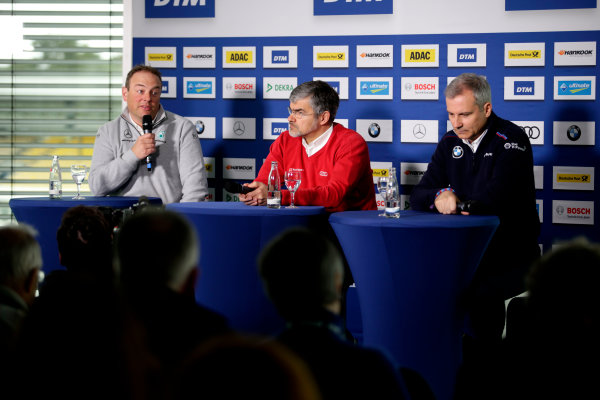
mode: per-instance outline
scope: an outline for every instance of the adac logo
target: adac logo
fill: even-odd
[[[332,52],[327,52],[325,53],[317,53],[316,57],[318,61],[344,61],[346,56],[345,53],[341,52],[336,52],[330,53]]]
[[[226,63],[230,64],[234,64],[253,63],[253,55],[251,51],[226,51]]]
[[[362,82],[360,85],[360,95],[389,95],[390,82],[385,81],[371,81],[367,82]]]
[[[511,59],[541,59],[541,55],[542,55],[541,51],[537,50],[510,50],[508,53],[508,58]]]
[[[535,93],[535,82],[533,81],[515,81],[514,84],[514,95],[534,95]]]
[[[471,62],[477,62],[477,48],[458,48],[457,51],[457,59],[456,61],[460,63]]]
[[[273,64],[285,64],[289,63],[289,51],[287,50],[275,50],[273,51],[272,52],[272,60],[271,60]]]
[[[205,94],[212,94],[213,87],[212,82],[208,81],[188,81],[186,89],[188,94],[196,94],[200,93]]]
[[[571,80],[560,80],[558,83],[559,90],[561,95],[591,95],[591,89],[592,87],[591,80],[579,80],[575,81]]]
[[[405,60],[408,62],[434,62],[436,59],[436,54],[435,49],[406,49],[405,52]]]
[[[464,151],[462,147],[460,146],[455,146],[452,151],[452,154],[453,158],[458,159],[459,159],[464,155]]]
[[[152,53],[148,54],[148,61],[172,61],[174,58],[172,53]]]
[[[288,130],[288,124],[286,123],[273,123],[272,126],[272,132],[271,132],[273,136],[278,136],[287,130]]]

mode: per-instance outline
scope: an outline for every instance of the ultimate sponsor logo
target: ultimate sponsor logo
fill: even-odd
[[[543,75],[538,77],[504,77],[504,100],[544,100],[544,79]]]
[[[176,68],[177,66],[176,61],[177,51],[176,47],[145,47],[145,64],[153,67],[160,68]]]
[[[545,43],[541,42],[537,43],[505,43],[505,66],[544,66],[545,62]]]
[[[215,77],[199,78],[194,78],[184,77],[184,98],[215,98]]]
[[[595,145],[595,121],[553,121],[553,145]]]
[[[438,143],[438,120],[401,120],[401,142],[418,143]]]
[[[389,68],[393,67],[393,45],[385,45],[371,46],[357,45],[356,52],[357,56],[356,63],[357,68]]]
[[[582,167],[560,166],[553,166],[553,173],[554,178],[553,185],[553,189],[558,190],[585,190],[594,191],[594,174],[595,170],[594,167]]]
[[[544,145],[544,121],[511,121],[520,127],[527,136],[529,140],[531,145]]]
[[[167,77],[163,76],[162,81],[161,98],[176,98],[177,96],[177,87],[176,82],[177,78],[175,77]]]
[[[255,57],[256,48],[252,46],[253,47],[223,47],[223,68],[255,68],[256,64]]]
[[[202,116],[195,117],[191,116],[186,118],[193,124],[199,139],[215,139],[216,135],[216,121],[214,117],[200,117]]]
[[[575,76],[571,77],[559,76],[554,76],[554,100],[595,100],[595,96],[596,76]]]
[[[145,18],[215,18],[215,0],[145,0]]]
[[[393,78],[389,77],[381,78],[367,78],[357,77],[357,99],[393,99]]]
[[[263,118],[263,140],[274,140],[278,137],[283,133],[289,129],[289,127],[287,119],[281,118]]]
[[[356,131],[368,142],[393,142],[393,120],[378,120],[356,119]]]
[[[313,0],[314,2],[313,7],[314,15],[343,15],[366,14],[393,14],[393,0]]]
[[[223,160],[223,179],[238,179],[253,180],[255,176],[255,166],[256,160],[253,158],[228,158],[224,157]]]
[[[591,41],[589,42],[554,42],[554,66],[596,66],[596,41]]]
[[[448,67],[480,66],[485,68],[486,64],[486,43],[479,43],[477,44],[448,44]]]
[[[437,100],[439,96],[439,77],[401,77],[401,100]]]
[[[428,163],[410,163],[402,162],[400,165],[400,183],[408,185],[414,185],[418,184],[427,169]]]
[[[289,99],[291,92],[297,85],[297,77],[286,77],[282,78],[268,77],[263,77],[263,99]]]
[[[216,68],[216,47],[183,47],[183,68]]]
[[[236,78],[232,77],[223,77],[223,99],[256,99],[256,78],[254,77],[245,78],[243,77]]]
[[[313,68],[348,68],[348,46],[313,46]]]
[[[265,46],[263,49],[263,68],[297,68],[297,46]]]
[[[437,55],[439,51],[439,45],[402,45],[402,67],[438,67],[439,63]]]
[[[577,224],[594,225],[594,201],[580,201],[558,200],[552,200],[552,222],[559,224]]]
[[[223,139],[235,139],[254,140],[256,137],[256,131],[255,127],[256,123],[255,118],[228,118],[226,117],[222,119],[223,123]]]
[[[325,82],[329,84],[339,95],[340,99],[344,100],[348,100],[348,77],[313,77],[313,80],[320,80]]]

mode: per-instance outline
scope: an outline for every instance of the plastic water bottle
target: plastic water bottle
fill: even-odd
[[[278,169],[278,165],[277,161],[271,161],[271,169],[268,177],[267,200],[267,207],[270,208],[279,209],[281,204],[281,183]]]
[[[62,179],[61,170],[59,162],[59,158],[58,154],[53,156],[52,165],[50,170],[49,181],[49,199],[62,199]]]
[[[396,178],[396,172],[395,167],[391,167],[389,171],[389,180],[387,186],[385,197],[386,198],[385,207],[385,212],[384,210],[385,217],[392,218],[400,218],[400,201],[399,186],[398,182]]]

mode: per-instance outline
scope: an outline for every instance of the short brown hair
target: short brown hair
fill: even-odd
[[[159,80],[162,84],[162,76],[159,70],[151,66],[139,64],[135,66],[128,72],[125,83],[125,88],[129,89],[130,81],[132,76],[136,73],[142,71],[146,71],[151,73],[158,77]]]

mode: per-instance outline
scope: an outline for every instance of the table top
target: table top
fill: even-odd
[[[296,216],[303,215],[311,215],[326,214],[325,208],[321,206],[299,206],[295,208],[291,208],[282,206],[280,209],[272,209],[265,206],[249,206],[241,202],[186,202],[182,203],[175,203],[169,204],[165,207],[184,213],[199,214],[209,214],[213,215],[217,214],[230,215],[259,216],[265,216],[292,215]]]
[[[107,196],[87,196],[83,199],[73,199],[69,196],[65,196],[61,199],[51,199],[48,197],[33,197],[13,198],[9,200],[9,205],[11,208],[16,207],[32,206],[55,207],[59,208],[72,207],[79,205],[107,206],[114,207],[128,207],[139,201],[139,197]],[[149,201],[153,204],[161,204],[161,200],[158,198],[149,198]]]
[[[447,215],[431,212],[423,212],[411,210],[402,210],[400,213],[400,218],[389,218],[378,216],[382,211],[376,211],[348,211],[333,213],[329,218],[330,223],[336,223],[344,225],[350,225],[376,227],[420,228],[427,227],[454,228],[459,228],[490,225],[490,226],[496,226],[500,223],[497,216],[489,215]]]

